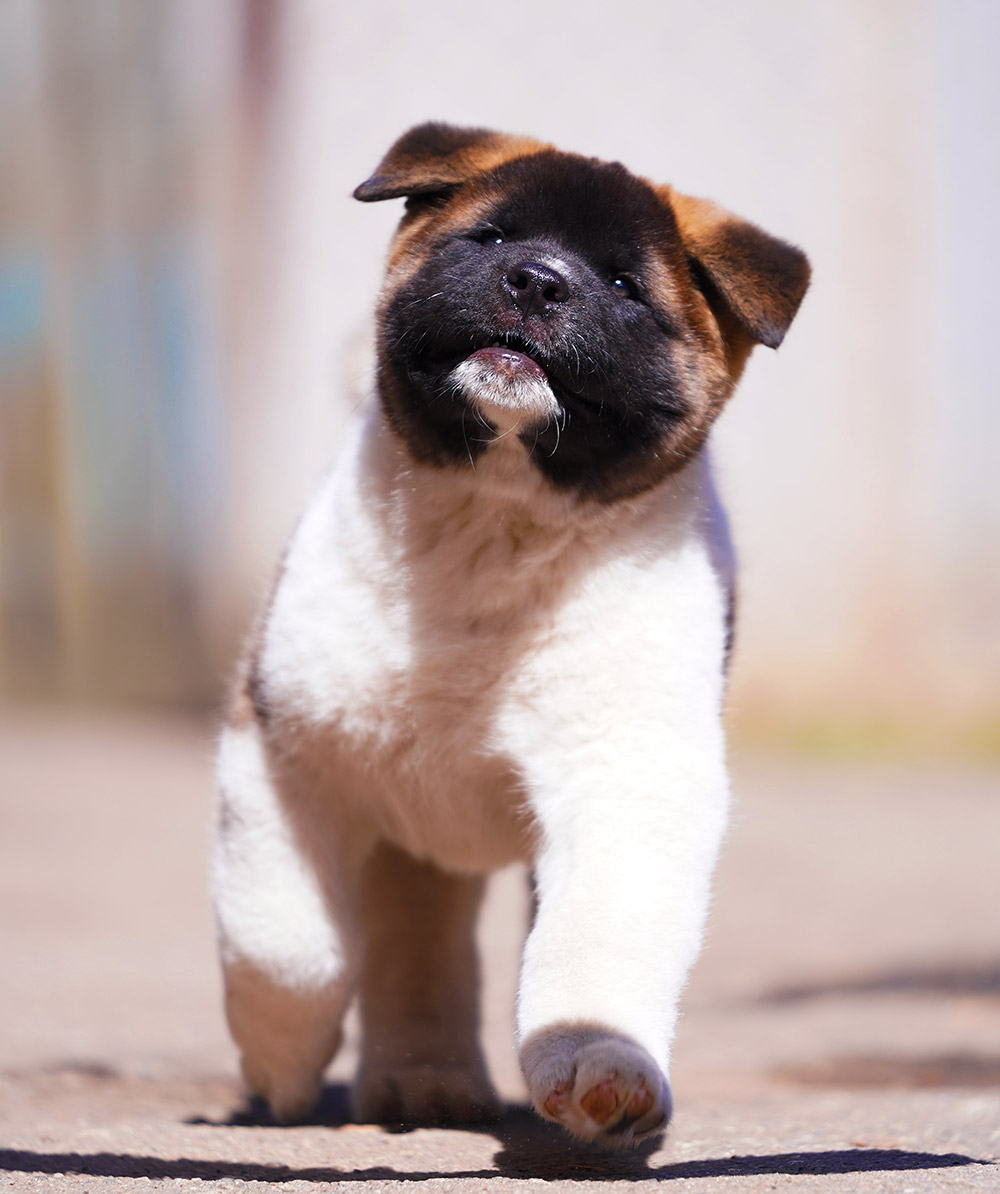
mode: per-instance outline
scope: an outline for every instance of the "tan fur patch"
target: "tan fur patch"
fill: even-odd
[[[810,266],[801,251],[709,201],[681,194],[668,185],[655,189],[673,209],[680,234],[691,257],[704,272],[721,301],[712,305],[725,339],[735,382],[754,343],[762,343],[775,349],[780,344],[809,286]]]
[[[439,192],[460,184],[511,159],[538,152],[551,147],[532,138],[479,129],[461,129],[432,124],[412,128],[392,146],[370,178],[355,189],[355,197],[366,201]]]

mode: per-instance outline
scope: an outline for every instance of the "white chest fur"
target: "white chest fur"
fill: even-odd
[[[356,429],[343,457],[310,507],[292,542],[266,627],[259,667],[271,705],[312,730],[336,761],[340,783],[356,790],[330,795],[362,802],[384,834],[413,852],[457,869],[486,869],[526,854],[533,824],[524,774],[559,757],[568,744],[658,734],[683,702],[686,718],[717,723],[727,563],[725,530],[701,459],[658,491],[608,507],[558,495],[536,474],[518,440],[494,445],[472,471],[438,470],[413,465],[376,413]]]

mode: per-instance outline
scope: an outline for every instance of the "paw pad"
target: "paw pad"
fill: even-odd
[[[654,1059],[631,1039],[596,1026],[560,1026],[538,1034],[522,1047],[521,1060],[534,1105],[542,1115],[563,1125],[575,1136],[617,1148],[631,1145],[663,1128],[671,1111],[669,1087]]]
[[[637,1120],[648,1114],[655,1102],[655,1095],[647,1086],[644,1078],[640,1075],[638,1081],[637,1089],[628,1103],[625,1110],[626,1117],[630,1120]]]
[[[592,1120],[603,1127],[608,1124],[618,1109],[619,1099],[615,1084],[616,1075],[611,1075],[605,1080],[586,1091],[580,1099],[580,1104],[583,1109]]]
[[[548,1095],[543,1105],[545,1113],[553,1118],[558,1119],[563,1111],[565,1106],[567,1091],[567,1084],[556,1085]]]

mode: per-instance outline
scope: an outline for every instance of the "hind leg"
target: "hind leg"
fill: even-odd
[[[366,865],[362,881],[362,911],[367,940],[362,982],[363,1055],[353,1098],[357,1115],[367,1121],[423,1123],[476,1121],[496,1115],[498,1107],[478,1045],[478,961],[474,939],[475,924],[485,880],[449,874],[381,842]]]
[[[226,1011],[231,1033],[241,1052],[243,1073],[252,1092],[266,1098],[276,1119],[289,1123],[306,1115],[316,1100],[324,1070],[339,1044],[341,1020],[356,983],[360,950],[354,910],[357,876],[366,846],[362,832],[330,821],[286,779],[279,784],[268,760],[259,726],[254,721],[225,729],[219,754],[220,814],[213,869],[213,892],[226,991]]]

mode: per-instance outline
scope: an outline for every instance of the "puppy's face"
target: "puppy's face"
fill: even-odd
[[[680,466],[696,452],[732,387],[755,340],[778,344],[808,284],[808,267],[801,253],[702,201],[689,200],[634,176],[619,164],[608,164],[492,133],[434,125],[417,127],[397,142],[372,178],[355,192],[362,200],[408,195],[407,210],[393,245],[378,315],[379,394],[393,423],[418,460],[467,468],[500,437],[517,436],[533,463],[555,487],[605,501],[640,492]]]

